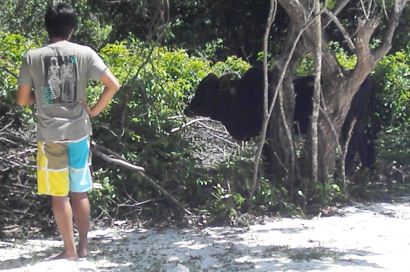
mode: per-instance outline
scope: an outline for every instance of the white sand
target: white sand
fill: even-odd
[[[410,197],[398,199],[395,203],[358,204],[341,210],[341,215],[329,217],[317,217],[310,220],[294,218],[274,219],[264,224],[252,225],[248,228],[212,227],[201,229],[168,229],[159,231],[142,229],[132,230],[107,229],[92,231],[90,235],[91,256],[85,260],[73,261],[62,260],[47,262],[41,261],[46,257],[59,251],[62,242],[49,240],[31,240],[13,243],[0,242],[0,269],[7,271],[54,271],[58,272],[73,271],[157,271],[172,272],[205,271],[338,271],[348,272],[363,271],[369,272],[382,271],[406,272],[410,270]]]

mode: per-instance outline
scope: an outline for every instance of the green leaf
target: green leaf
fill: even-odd
[[[336,4],[336,0],[326,0],[325,3],[326,8],[330,10],[334,9],[334,8]]]

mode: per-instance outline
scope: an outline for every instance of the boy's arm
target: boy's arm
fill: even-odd
[[[32,90],[32,85],[22,84],[18,86],[16,101],[16,103],[20,106],[24,107],[25,106],[31,105],[35,103],[35,98],[34,93]]]
[[[99,99],[96,104],[92,107],[88,107],[85,103],[85,108],[90,117],[94,117],[98,115],[110,102],[115,94],[119,89],[120,85],[116,77],[108,70],[100,77],[100,80],[103,84],[105,86],[103,91]]]

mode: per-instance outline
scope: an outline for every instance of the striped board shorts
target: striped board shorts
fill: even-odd
[[[72,141],[38,142],[37,161],[37,172],[38,194],[42,194],[54,196],[67,196],[69,192],[89,192],[92,188],[92,181],[90,169],[90,144],[89,135],[81,139]]]

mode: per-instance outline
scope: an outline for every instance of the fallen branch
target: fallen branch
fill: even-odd
[[[161,193],[173,203],[182,211],[186,214],[191,215],[193,214],[188,210],[173,196],[166,190],[159,185],[158,182],[147,176],[144,174],[145,169],[141,166],[137,166],[128,162],[123,159],[118,158],[118,155],[113,155],[117,158],[113,158],[99,150],[103,149],[102,148],[112,154],[116,154],[115,152],[108,149],[108,148],[99,146],[93,142],[92,150],[93,154],[106,161],[110,163],[124,168],[130,170],[134,171],[140,176],[150,183],[153,187],[160,191]]]
[[[171,131],[171,133],[173,133],[182,129],[192,124],[198,122],[206,120],[204,121],[207,121],[211,119],[207,117],[201,118],[203,117],[195,119],[194,119],[180,126],[181,127],[173,128]]]
[[[100,151],[95,148],[92,149],[93,153],[94,154],[106,161],[107,161],[115,165],[121,166],[131,170],[134,170],[140,172],[144,172],[145,170],[143,167],[137,166],[127,162],[124,160],[110,157],[110,156]]]

